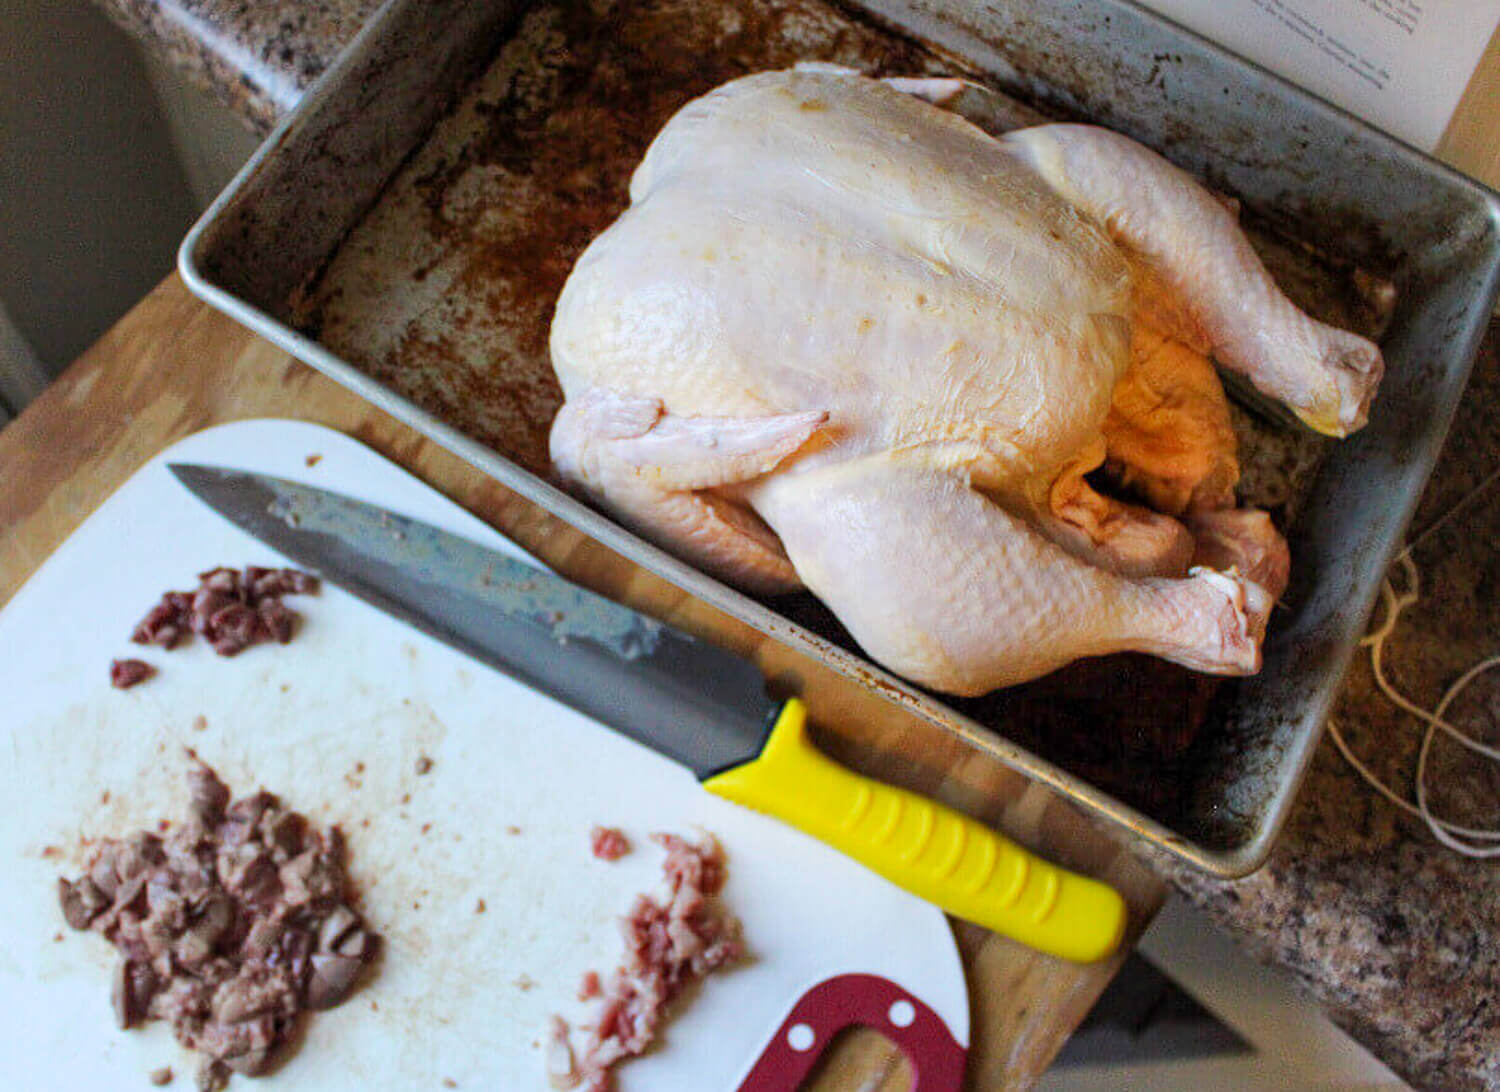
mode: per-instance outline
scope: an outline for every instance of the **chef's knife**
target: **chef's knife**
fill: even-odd
[[[821,754],[809,741],[802,701],[772,701],[754,664],[532,566],[453,534],[351,498],[293,481],[226,468],[173,464],[171,470],[198,498],[250,534],[356,596],[443,642],[604,723],[691,769],[708,791],[787,822],[859,861],[892,882],[949,912],[1049,953],[1080,961],[1102,959],[1117,948],[1125,926],[1125,903],[1114,889],[1041,860],[976,820],[907,791],[860,776]]]

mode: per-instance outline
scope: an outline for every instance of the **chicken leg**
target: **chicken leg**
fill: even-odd
[[[1320,323],[1302,312],[1281,292],[1236,224],[1234,213],[1187,174],[1150,150],[1117,133],[1086,125],[1056,124],[1009,132],[999,139],[1059,195],[1101,223],[1148,271],[1136,284],[1165,296],[1152,308],[1154,320],[1168,324],[1164,332],[1213,355],[1225,367],[1242,374],[1261,391],[1287,404],[1314,430],[1341,437],[1363,426],[1384,368],[1379,348],[1361,336]]]
[[[761,478],[746,489],[751,503],[778,535],[804,583],[833,610],[871,657],[922,685],[961,695],[975,695],[1042,675],[1080,657],[1130,650],[1149,652],[1196,669],[1228,675],[1256,672],[1270,600],[1262,588],[1235,575],[1196,568],[1186,579],[1128,578],[1080,561],[974,490],[959,476],[890,454]]]
[[[1095,467],[1080,462],[1053,482],[1047,501],[1050,512],[1043,514],[1038,525],[1043,535],[1085,562],[1128,576],[1181,576],[1186,571],[1195,552],[1195,543],[1186,526],[1169,516],[1098,493],[1083,476]]]

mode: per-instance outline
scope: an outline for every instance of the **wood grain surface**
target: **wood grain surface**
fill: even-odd
[[[634,566],[190,296],[175,274],[153,291],[0,435],[0,605],[93,510],[144,461],[175,440],[207,426],[251,417],[293,417],[341,429],[417,475],[575,581],[753,657],[776,685],[801,692],[819,713],[819,739],[835,756],[864,771],[941,799],[991,823],[1056,861],[1108,880],[1123,892],[1132,910],[1130,943],[1160,906],[1164,886],[1104,830],[1055,795],[864,690]],[[970,983],[973,1028],[969,1088],[986,1091],[1027,1087],[1036,1080],[1116,971],[1124,953],[1100,965],[1080,966],[1045,957],[972,926],[955,924]],[[849,1035],[822,1068],[814,1088],[894,1092],[909,1085],[909,1071],[895,1048],[879,1035]]]
[[[1434,153],[1436,157],[1493,188],[1500,189],[1500,28],[1496,29]]]

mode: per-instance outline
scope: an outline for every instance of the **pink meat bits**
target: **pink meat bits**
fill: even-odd
[[[654,834],[651,839],[667,851],[662,865],[666,899],[641,894],[620,923],[624,947],[623,958],[599,996],[598,1014],[576,1065],[565,1022],[554,1022],[550,1074],[555,1086],[591,1092],[609,1092],[614,1086],[614,1067],[623,1060],[643,1054],[659,1035],[669,1006],[687,985],[741,959],[744,953],[740,922],[716,900],[728,876],[722,846],[709,834],[698,844],[672,834]],[[580,999],[600,987],[598,976],[586,976],[580,987]],[[558,1061],[568,1059],[567,1071],[558,1073]]]
[[[630,852],[631,846],[626,836],[618,828],[594,826],[591,831],[591,850],[594,857],[606,861],[616,861]]]

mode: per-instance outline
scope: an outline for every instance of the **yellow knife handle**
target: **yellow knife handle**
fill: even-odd
[[[706,788],[719,796],[781,820],[843,852],[904,889],[958,917],[973,922],[1047,953],[1084,963],[1101,959],[1116,951],[1125,930],[1125,902],[1112,887],[1045,862],[980,822],[911,792],[858,775],[819,752],[807,737],[805,705],[792,698],[783,708],[760,756],[703,782]]]

